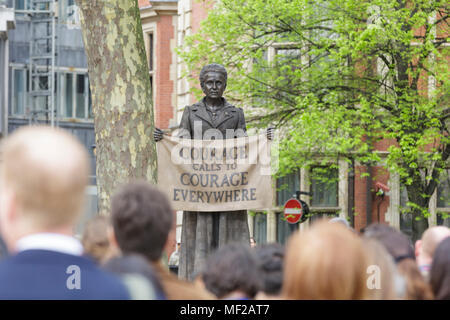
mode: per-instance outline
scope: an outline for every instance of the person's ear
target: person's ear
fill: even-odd
[[[17,223],[18,221],[18,215],[17,208],[16,197],[14,193],[3,190],[0,196],[0,232],[5,243],[10,251],[14,249],[15,244],[14,243],[16,234],[15,234],[18,227]]]
[[[415,255],[417,258],[420,254],[422,250],[422,240],[417,240],[415,244]]]
[[[6,192],[2,192],[0,209],[1,219],[4,223],[8,225],[15,222],[17,219],[18,214],[17,211],[17,205],[16,198],[15,194],[11,192],[5,191]]]

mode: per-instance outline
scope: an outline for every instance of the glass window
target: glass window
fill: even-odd
[[[153,71],[154,69],[153,61],[154,55],[153,38],[153,33],[149,33],[148,35],[149,47],[148,60],[149,58],[149,71]]]
[[[93,118],[91,93],[89,85],[88,76],[86,73],[70,73],[64,72],[59,74],[60,84],[61,90],[60,88],[61,95],[57,95],[60,103],[61,116],[65,118],[75,118],[82,119]]]
[[[25,109],[26,97],[26,76],[25,70],[21,69],[13,69],[14,87],[13,85],[14,90],[13,95],[13,109],[12,113],[17,115],[18,114],[24,114]]]
[[[283,177],[277,179],[277,206],[283,206],[288,199],[292,198],[296,191],[300,191],[300,186],[299,171],[294,172],[289,174]]]
[[[14,0],[14,4],[15,4],[14,8],[17,10],[24,10],[25,8],[26,2],[25,4],[26,0]]]
[[[440,208],[446,208],[450,207],[450,169],[446,169],[441,175],[440,180],[440,184],[438,185],[437,192],[437,207]]]
[[[64,102],[65,106],[63,115],[66,117],[73,117],[73,75],[69,73],[65,74],[65,97]]]
[[[92,102],[91,91],[89,83],[88,84],[88,118],[93,118]]]
[[[254,219],[254,228],[253,232],[254,238],[257,244],[267,243],[267,214],[263,213],[256,213]]]
[[[64,22],[69,22],[72,20],[76,20],[77,10],[75,2],[75,0],[60,0],[60,11],[61,21]]]
[[[299,68],[301,65],[300,57],[301,59],[301,53],[300,49],[296,48],[277,48],[276,51],[277,58],[277,62],[281,64],[290,64],[293,69]]]
[[[298,230],[299,226],[299,224],[291,224],[286,221],[284,217],[284,214],[282,212],[276,214],[277,226],[277,242],[281,244],[286,244],[291,234]]]
[[[338,207],[338,168],[314,167],[311,171],[311,190],[313,194],[311,198],[311,207]]]
[[[76,86],[76,118],[85,118],[85,100],[86,102],[85,95],[85,75],[83,74],[77,74],[76,77],[77,81]]]

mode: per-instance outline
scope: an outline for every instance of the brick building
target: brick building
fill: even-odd
[[[411,234],[411,215],[399,214],[399,208],[407,203],[406,191],[400,184],[398,175],[389,173],[381,166],[366,167],[356,163],[349,164],[345,161],[339,161],[337,168],[329,173],[336,183],[326,184],[313,178],[312,172],[303,168],[277,181],[277,187],[288,186],[284,189],[276,191],[274,206],[265,211],[249,214],[250,233],[258,243],[275,242],[285,243],[288,236],[295,230],[307,228],[313,220],[325,216],[340,216],[348,219],[357,231],[374,222],[383,222],[391,225],[407,234]],[[154,43],[146,42],[147,52],[151,58],[153,77],[156,125],[165,128],[176,126],[180,119],[184,106],[194,103],[195,99],[190,92],[190,87],[196,80],[190,81],[184,76],[185,68],[181,61],[174,53],[174,47],[183,45],[184,37],[197,31],[201,22],[207,15],[211,2],[189,0],[167,1],[142,1],[140,5],[145,39]],[[282,208],[285,201],[291,198],[295,190],[313,191],[313,196],[300,196],[309,204],[313,217],[302,224],[290,225],[283,219]],[[450,212],[450,185],[445,179],[437,189],[430,202],[430,213],[429,222],[430,226],[438,224],[450,225],[450,219],[443,219],[441,214]],[[375,144],[374,149],[382,155],[387,154],[388,140]],[[381,196],[376,194],[381,186],[387,186],[390,190]],[[181,217],[179,212],[177,238],[180,239]],[[273,47],[267,51],[274,56],[279,48]],[[432,85],[423,84],[427,90],[433,90]]]

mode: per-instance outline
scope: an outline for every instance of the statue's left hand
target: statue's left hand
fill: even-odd
[[[154,141],[157,142],[161,141],[163,138],[164,133],[163,132],[161,129],[157,128],[155,128],[154,131]]]
[[[268,140],[272,140],[274,139],[275,129],[276,128],[270,127],[269,127],[266,132],[266,135]]]

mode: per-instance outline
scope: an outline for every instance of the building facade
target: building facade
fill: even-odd
[[[0,126],[3,137],[20,126],[36,123],[54,124],[75,134],[90,152],[92,168],[90,185],[86,191],[89,200],[83,222],[97,213],[95,166],[95,137],[86,58],[81,33],[77,7],[74,0],[55,0],[43,1],[47,8],[32,0],[2,0],[0,5],[0,75],[4,80],[0,89]],[[368,168],[358,163],[339,161],[329,173],[331,183],[324,183],[315,177],[315,173],[320,167],[310,169],[300,168],[295,172],[274,182],[276,186],[273,207],[261,212],[250,212],[248,217],[251,234],[258,243],[273,242],[285,243],[289,235],[296,230],[308,228],[313,221],[324,216],[340,216],[346,218],[357,231],[374,222],[385,222],[407,233],[411,233],[411,217],[400,213],[399,209],[407,203],[407,196],[396,175],[383,170],[381,165]],[[181,47],[186,36],[197,32],[212,6],[211,1],[182,0],[138,0],[151,82],[156,126],[163,129],[173,129],[179,124],[184,107],[196,102],[190,88],[198,83],[197,79],[190,79],[185,66],[175,52]],[[309,205],[312,216],[304,223],[291,225],[285,221],[282,212],[283,205],[297,190],[313,192],[313,196],[301,196]],[[437,189],[430,203],[429,225],[444,224],[449,225],[449,219],[444,217],[450,210],[450,186],[446,178]],[[39,40],[46,37],[52,39],[53,59],[35,60],[31,46],[48,46],[52,42]],[[38,27],[36,20],[36,11],[47,9],[52,12],[47,18],[54,19],[54,30],[49,32],[50,21]],[[172,246],[181,239],[181,212],[177,216],[177,231],[172,237]],[[268,59],[283,51],[292,50],[281,45],[268,48]],[[388,142],[381,142],[374,148],[382,154],[387,152]],[[388,186],[383,196],[376,195],[380,186]]]
[[[290,234],[296,230],[308,228],[315,220],[325,216],[331,217],[336,216],[345,217],[358,232],[370,224],[376,222],[386,223],[402,231],[408,235],[412,234],[412,224],[411,215],[401,213],[401,208],[406,206],[408,201],[406,190],[400,183],[398,175],[386,171],[381,163],[372,167],[368,167],[354,162],[340,161],[333,164],[335,169],[329,171],[329,183],[325,183],[319,179],[315,178],[314,170],[320,170],[319,166],[311,169],[299,168],[297,172],[293,173],[274,182],[276,186],[273,207],[261,212],[249,212],[249,218],[250,233],[257,243],[274,242],[285,243]],[[214,5],[212,1],[178,0],[178,46],[183,45],[185,37],[196,32],[200,27],[201,21],[207,17],[208,11]],[[430,202],[429,208],[430,216],[428,220],[430,226],[443,224],[450,227],[450,219],[446,217],[450,211],[450,188],[447,174],[435,192]],[[306,222],[299,224],[290,224],[285,221],[282,211],[284,203],[299,190],[307,192],[312,192],[312,196],[301,195],[301,199],[309,204],[311,216]],[[196,84],[196,79],[190,80],[187,76],[187,70],[179,58],[177,64],[177,119],[180,119],[184,106],[191,104],[196,101],[191,93],[191,86]],[[296,54],[296,47],[282,43],[274,44],[267,48],[267,60],[273,59],[279,52],[283,54]],[[390,141],[381,141],[373,147],[382,156],[387,154]],[[433,79],[429,79],[428,83],[423,84],[431,93],[433,89]]]

